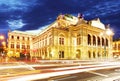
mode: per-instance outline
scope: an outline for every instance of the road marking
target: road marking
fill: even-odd
[[[103,74],[91,71],[86,71],[86,72],[94,74],[105,77],[110,77],[107,75]]]

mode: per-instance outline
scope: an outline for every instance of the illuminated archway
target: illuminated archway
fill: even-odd
[[[92,52],[88,51],[88,57],[91,58],[91,53]]]
[[[96,58],[95,53],[94,51],[93,54],[93,58]]]
[[[89,33],[88,36],[88,45],[91,45],[91,37]]]
[[[79,59],[81,58],[81,52],[78,48],[78,50],[76,50],[76,58]]]

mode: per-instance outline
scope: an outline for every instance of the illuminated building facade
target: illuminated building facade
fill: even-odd
[[[78,14],[78,17],[77,17],[67,14],[63,15],[59,15],[56,20],[55,22],[54,22],[41,32],[35,36],[34,35],[34,40],[30,40],[33,42],[29,44],[31,47],[32,51],[30,52],[30,56],[32,57],[36,57],[42,59],[86,59],[111,58],[112,56],[112,40],[113,34],[110,30],[108,25],[106,26],[102,23],[101,23],[99,18],[89,21],[84,20],[83,16],[80,14]],[[9,44],[9,48],[11,48],[12,40],[10,45],[10,42]],[[12,42],[15,43],[15,47],[17,43],[18,42]],[[17,34],[18,36],[21,34]],[[27,46],[28,44],[25,43]],[[31,38],[32,36],[29,38]],[[17,36],[16,37],[17,39]]]
[[[113,56],[117,58],[118,57],[120,57],[120,39],[118,40],[113,41]]]
[[[110,32],[109,25],[106,26],[100,22],[99,18],[89,21],[83,20],[85,19],[81,16],[83,15],[78,15],[78,17],[75,17],[71,15],[67,14],[65,15],[59,15],[56,21],[53,23],[51,25],[36,36],[33,44],[34,50],[35,50],[33,54],[35,57],[39,57],[42,59],[90,59],[107,58],[111,58],[112,56],[112,40],[113,34],[114,33]]]
[[[8,33],[8,56],[11,57],[11,56],[16,57],[20,57],[20,53],[23,54],[29,55],[31,52],[32,47],[32,43],[34,35],[26,33],[21,31],[15,31],[17,30],[11,32],[10,30]]]

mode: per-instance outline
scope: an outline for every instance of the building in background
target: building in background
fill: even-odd
[[[33,45],[32,42],[33,44],[33,39],[34,35],[32,34],[20,31],[15,31],[17,30],[13,31],[9,31],[8,34],[8,51],[7,55],[10,57],[21,57],[19,56],[25,57],[30,56],[33,46],[32,48]]]
[[[42,59],[96,59],[101,58],[99,59],[106,58],[111,58],[112,56],[112,44],[113,32],[109,29],[109,25],[105,26],[100,20],[99,18],[89,21],[85,20],[82,15],[83,14],[78,14],[78,17],[73,16],[68,14],[62,15],[62,14],[57,17],[56,21],[51,24],[45,29],[43,31],[36,35],[35,36],[26,34],[19,33],[11,32],[11,35],[9,32],[8,41],[9,42],[8,45],[9,51],[14,51],[14,53],[13,54],[24,51],[27,47],[28,44],[29,46],[32,51],[28,53],[30,53],[31,58],[36,57]],[[26,39],[29,38],[29,43],[22,40],[25,35]],[[19,40],[21,40],[22,41],[17,41],[18,39],[18,35],[19,37],[20,35]],[[15,36],[15,39],[12,39],[12,36]],[[25,45],[25,48],[22,48],[22,45]],[[18,48],[21,50],[19,50],[15,49]],[[15,42],[13,41],[11,40],[15,40]],[[21,45],[19,46],[17,47],[17,45]],[[14,50],[13,48],[14,45]],[[33,38],[34,37],[34,40]]]
[[[113,56],[116,58],[120,58],[120,39],[116,40],[114,40],[113,43]]]

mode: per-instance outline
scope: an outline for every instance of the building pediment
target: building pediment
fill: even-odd
[[[105,25],[101,22],[99,18],[92,20],[91,21],[91,26],[96,27],[102,29],[106,30],[105,29]]]

